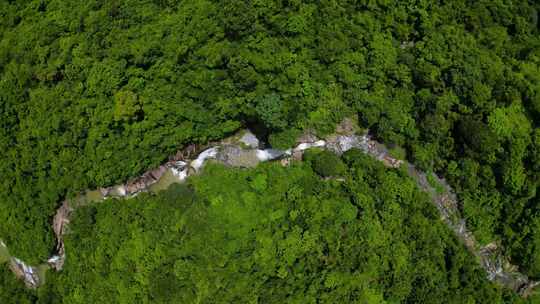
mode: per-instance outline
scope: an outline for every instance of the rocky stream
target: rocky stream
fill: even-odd
[[[285,166],[292,160],[301,160],[304,150],[314,147],[324,148],[339,154],[353,148],[357,148],[382,162],[388,167],[405,169],[416,182],[419,188],[428,193],[439,212],[442,220],[455,234],[476,258],[485,271],[488,279],[513,290],[526,298],[540,282],[531,280],[523,274],[502,255],[502,249],[495,242],[482,246],[477,242],[461,216],[458,207],[458,201],[454,192],[445,180],[435,176],[440,187],[437,188],[429,182],[427,174],[406,161],[392,157],[384,145],[372,139],[368,133],[357,135],[349,123],[344,123],[337,127],[337,133],[321,139],[311,134],[304,134],[297,142],[296,147],[287,150],[265,149],[257,137],[249,131],[243,131],[232,137],[205,147],[191,146],[179,152],[163,165],[123,184],[84,192],[72,200],[65,200],[57,211],[53,221],[53,229],[57,239],[55,254],[42,264],[37,266],[31,266],[10,255],[7,245],[0,241],[0,263],[7,263],[16,276],[24,281],[27,287],[36,288],[43,284],[47,269],[62,270],[66,257],[63,238],[69,231],[70,216],[77,207],[113,198],[129,199],[143,192],[157,192],[166,188],[173,183],[181,183],[192,174],[197,174],[208,160],[216,161],[232,167],[252,167],[261,162],[278,161]]]

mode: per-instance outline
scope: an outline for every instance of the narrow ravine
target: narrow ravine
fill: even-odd
[[[418,187],[429,194],[433,203],[438,209],[442,219],[475,257],[485,271],[488,279],[513,290],[526,298],[540,282],[534,281],[518,271],[516,266],[511,264],[509,260],[502,255],[502,250],[495,242],[481,247],[468,228],[458,209],[458,201],[453,190],[444,180],[432,175],[438,185],[429,182],[427,174],[406,161],[392,157],[384,145],[372,139],[368,133],[356,135],[349,121],[338,126],[338,132],[323,139],[307,134],[300,138],[296,147],[286,150],[262,149],[259,141],[250,131],[242,131],[237,135],[224,140],[197,153],[196,149],[190,148],[190,153],[179,152],[166,163],[155,169],[147,172],[139,177],[120,185],[88,191],[71,200],[65,200],[54,216],[53,227],[57,240],[56,253],[40,266],[29,266],[15,257],[10,256],[7,246],[0,240],[0,263],[8,262],[12,271],[30,288],[36,288],[44,283],[46,271],[51,268],[57,271],[62,270],[66,257],[63,237],[68,232],[70,216],[77,207],[113,198],[127,199],[135,196],[142,192],[157,192],[166,188],[173,183],[182,183],[190,175],[197,174],[208,160],[216,161],[232,167],[253,167],[259,163],[274,160],[286,165],[293,159],[301,160],[303,151],[313,147],[321,147],[340,154],[353,148],[357,148],[382,162],[388,167],[404,170],[416,181]],[[194,159],[189,159],[189,155],[197,155]]]

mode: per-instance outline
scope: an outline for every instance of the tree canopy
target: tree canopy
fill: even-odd
[[[50,220],[62,200],[86,189],[115,184],[155,167],[184,145],[219,139],[244,126],[255,126],[274,146],[287,147],[302,130],[314,130],[321,135],[332,133],[337,122],[352,114],[381,141],[404,148],[408,159],[421,168],[444,176],[456,190],[467,222],[482,243],[499,241],[513,261],[533,278],[540,278],[540,214],[538,193],[540,165],[540,26],[538,1],[482,0],[405,0],[401,1],[347,0],[288,1],[176,0],[33,0],[25,1],[0,1],[0,150],[3,156],[0,165],[0,235],[14,255],[34,264],[44,260],[55,246]]]
[[[187,184],[175,185],[156,195],[146,194],[127,201],[108,201],[78,209],[66,241],[68,257],[65,269],[48,277],[47,284],[41,291],[41,302],[61,303],[342,303],[504,303],[520,300],[490,283],[474,259],[439,219],[438,213],[426,194],[420,191],[404,171],[385,169],[382,164],[361,153],[350,151],[344,158],[349,167],[339,174],[340,179],[324,179],[307,163],[295,163],[290,167],[283,167],[277,163],[265,164],[249,170],[227,168],[221,165],[208,165],[202,175],[191,178]]]

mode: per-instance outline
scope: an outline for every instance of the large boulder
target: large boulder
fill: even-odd
[[[236,146],[231,145],[227,145],[220,148],[216,156],[216,160],[228,166],[237,167],[253,167],[257,165],[260,161],[257,155],[257,150],[246,149]]]
[[[247,130],[239,140],[240,142],[250,148],[255,149],[259,148],[260,143],[258,139],[253,133],[248,130]]]

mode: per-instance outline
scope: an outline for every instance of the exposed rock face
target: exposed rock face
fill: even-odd
[[[303,151],[293,151],[291,157],[291,159],[297,161],[301,161],[303,157]]]
[[[361,137],[354,135],[349,136],[341,135],[332,135],[327,138],[327,148],[335,153],[339,155],[355,147],[361,147],[366,139],[365,137]]]
[[[517,291],[522,297],[526,298],[532,295],[536,288],[537,287],[540,285],[540,281],[530,281],[525,284]]]
[[[359,129],[355,121],[351,118],[345,118],[341,123],[336,126],[336,134],[345,135],[349,136],[353,135],[359,131]]]
[[[141,176],[129,182],[125,185],[126,194],[131,195],[138,193],[145,190],[151,185],[159,180],[169,167],[167,165],[163,165],[153,170],[148,171]]]
[[[65,251],[63,237],[66,233],[70,221],[69,218],[73,211],[73,209],[70,204],[66,199],[57,211],[53,219],[53,230],[55,234],[57,239],[56,254],[52,257],[48,259],[48,264],[54,269],[58,271],[62,269],[65,261]]]
[[[26,265],[25,263],[16,258],[12,258],[9,266],[10,268],[17,278],[23,280],[26,286],[33,289],[38,287],[42,283],[40,279],[38,274],[38,270],[34,267]]]
[[[244,149],[237,146],[228,145],[220,148],[216,156],[216,160],[228,166],[237,167],[253,167],[257,165],[261,160],[257,157],[257,150],[249,149]]]
[[[107,188],[109,187],[105,188],[100,188],[99,191],[100,191],[102,196],[105,197],[109,195],[111,188]]]
[[[172,161],[184,161],[188,159],[192,159],[202,148],[200,145],[194,144],[190,144],[185,148],[181,150],[177,151],[177,152],[174,156],[169,159]]]
[[[252,133],[250,131],[246,131],[239,141],[244,144],[248,147],[255,149],[259,148],[260,143],[259,142],[258,138]]]
[[[298,144],[305,143],[310,143],[314,142],[318,140],[318,138],[313,132],[307,131],[297,139],[296,143]]]
[[[104,188],[100,188],[99,190],[103,198],[115,197],[120,198],[136,196],[139,193],[147,191],[150,187],[161,179],[167,170],[172,170],[175,176],[179,177],[183,175],[182,171],[186,168],[187,164],[186,162],[178,160],[171,160],[157,168],[146,172],[142,175],[125,183],[125,184]]]

